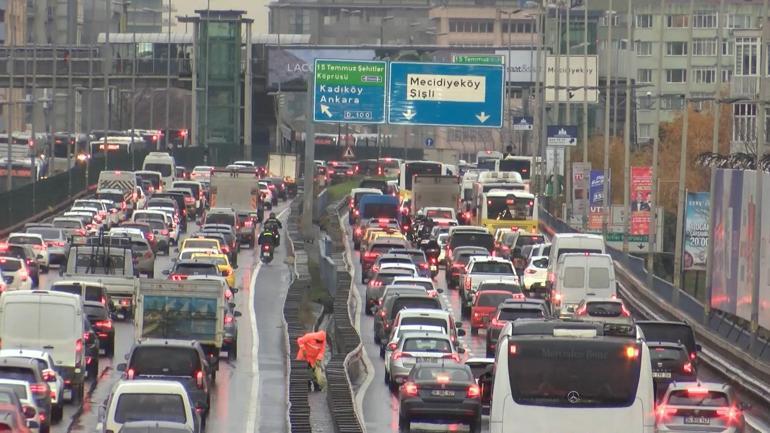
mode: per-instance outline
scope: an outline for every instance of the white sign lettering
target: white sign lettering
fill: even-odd
[[[414,101],[441,101],[464,102],[484,102],[486,92],[484,76],[437,75],[427,74],[407,74],[407,100]]]

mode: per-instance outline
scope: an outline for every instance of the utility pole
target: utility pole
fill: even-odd
[[[605,85],[605,100],[604,123],[604,155],[603,168],[604,172],[603,195],[603,201],[604,209],[602,219],[602,235],[606,239],[608,231],[609,216],[612,204],[609,195],[610,192],[609,187],[610,178],[609,165],[610,141],[609,129],[610,129],[611,80],[612,74],[612,33],[614,13],[613,6],[613,0],[609,0],[609,9],[606,15],[608,27],[606,58],[607,75]]]
[[[541,158],[541,169],[539,170],[540,178],[539,185],[541,190],[540,193],[544,195],[546,191],[547,151],[546,153],[547,133],[547,124],[548,124],[545,93],[546,93],[546,83],[545,79],[546,75],[547,53],[548,52],[546,35],[548,34],[548,27],[549,9],[543,6],[543,22],[541,44],[541,51],[539,55],[539,74],[541,78],[540,89],[540,117],[539,121],[540,135],[538,142],[538,153]]]
[[[67,148],[66,152],[68,180],[68,195],[71,196],[72,190],[72,172],[73,164],[72,157],[77,141],[77,136],[75,133],[75,104],[73,86],[72,64],[73,60],[73,53],[68,51],[67,72],[67,84],[68,88],[67,97],[67,114],[66,118],[68,134],[67,135]]]
[[[566,60],[566,90],[565,94],[566,98],[566,117],[565,121],[567,125],[572,125],[571,112],[571,100],[572,96],[570,83],[571,73],[571,69],[570,64],[572,52],[571,37],[571,16],[572,0],[567,0],[566,7],[567,7],[566,16],[566,49],[567,53]],[[572,217],[573,207],[572,187],[573,177],[571,155],[571,147],[567,146],[565,149],[565,171],[564,175],[565,181],[565,189],[566,207],[567,211],[564,216],[566,221],[570,221]]]
[[[112,16],[112,0],[106,0],[106,16],[105,14],[106,27],[104,53],[103,80],[104,102],[104,135],[103,139],[104,147],[104,170],[108,169],[108,164],[109,154],[107,142],[108,142],[108,134],[110,123],[110,112],[109,75],[111,68],[111,56],[110,35]]]
[[[167,45],[167,70],[165,96],[165,125],[164,140],[166,149],[170,149],[170,101],[171,83],[170,79],[171,75],[171,28],[172,18],[171,14],[172,6],[172,0],[166,0],[168,3],[168,12]]]
[[[630,153],[631,131],[631,78],[629,75],[629,68],[625,68],[626,72],[625,101],[624,143],[624,177],[626,181],[624,188],[624,211],[626,215],[624,222],[623,253],[627,254],[629,249],[630,203]],[[626,52],[630,55],[633,38],[632,29],[633,12],[632,14],[632,0],[628,0],[627,21],[627,37]]]
[[[305,153],[304,166],[304,178],[303,209],[301,221],[302,232],[305,239],[310,239],[314,236],[312,220],[313,212],[313,203],[315,194],[314,187],[315,171],[314,154],[315,150],[314,129],[313,109],[314,105],[313,94],[313,89],[315,88],[314,75],[311,73],[307,80],[306,101]]]
[[[252,93],[252,21],[246,21],[246,64],[244,82],[244,119],[243,130],[244,144],[243,155],[245,160],[252,160],[252,110],[253,106]]]
[[[588,103],[587,99],[588,93],[588,7],[588,0],[584,0],[584,20],[583,43],[584,47],[583,54],[584,54],[583,65],[584,74],[583,79],[583,84],[584,88],[583,93],[582,116],[583,129],[582,134],[583,144],[582,148],[583,154],[582,160],[584,164],[588,164],[588,136]],[[590,197],[583,209],[582,226],[584,232],[587,226],[589,214]],[[586,193],[590,194],[590,184]]]
[[[686,85],[684,99],[684,114],[680,155],[678,195],[678,206],[676,232],[675,254],[674,259],[674,286],[672,304],[677,308],[679,300],[679,291],[682,290],[682,280],[683,272],[682,268],[683,232],[685,209],[687,153],[688,134],[689,122],[690,83],[692,77],[686,76]],[[692,50],[693,28],[694,0],[690,0],[688,29],[687,56],[687,67],[686,69],[688,76],[691,69],[692,61]],[[759,125],[764,122],[756,122]],[[761,126],[758,130],[764,130]]]
[[[9,39],[11,43],[9,59],[9,86],[5,103],[8,113],[7,140],[6,183],[6,190],[9,191],[13,188],[12,165],[13,108],[14,82],[14,65],[15,61],[14,57],[16,37],[15,36],[15,20],[13,12],[14,1],[8,2],[8,12],[10,35]],[[8,200],[8,205],[9,217],[11,216],[12,204],[12,200]]]
[[[652,173],[651,198],[651,218],[648,235],[649,247],[647,262],[647,286],[652,288],[654,281],[654,265],[657,237],[657,227],[659,223],[657,216],[658,201],[657,197],[658,185],[658,167],[660,136],[659,130],[661,117],[661,88],[664,75],[663,66],[664,33],[666,16],[664,12],[666,0],[660,0],[660,16],[658,44],[657,69],[658,74],[656,82],[656,105],[655,116],[656,132],[653,138]],[[717,48],[721,53],[721,45]]]

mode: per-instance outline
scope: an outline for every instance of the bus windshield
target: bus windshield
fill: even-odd
[[[412,190],[412,184],[413,176],[418,175],[442,175],[442,163],[415,162],[405,163],[404,184],[400,186],[407,190]]]
[[[499,171],[513,171],[518,172],[525,181],[530,179],[531,171],[531,160],[509,159],[504,159],[499,161]]]
[[[487,218],[498,220],[527,220],[533,218],[534,206],[530,205],[531,200],[523,199],[513,199],[509,197],[487,197]]]
[[[515,345],[517,349],[509,348],[508,369],[512,398],[520,405],[587,407],[626,407],[632,405],[635,399],[640,378],[641,364],[640,345],[612,340],[595,340],[589,341],[554,338],[531,340],[513,340],[508,344]]]

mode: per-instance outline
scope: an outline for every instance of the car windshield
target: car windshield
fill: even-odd
[[[26,230],[29,233],[41,235],[45,240],[55,240],[63,238],[61,230],[56,229],[52,228],[31,228]]]
[[[481,307],[496,307],[502,303],[507,299],[509,299],[513,296],[509,293],[494,293],[482,292],[477,295],[478,299],[477,305]]]
[[[233,214],[219,213],[213,213],[206,215],[206,224],[225,224],[232,227],[235,223],[235,217]]]
[[[413,338],[407,338],[404,342],[402,349],[403,352],[428,352],[451,353],[452,349],[450,341],[446,339],[423,337]]]
[[[510,263],[502,262],[475,262],[471,271],[473,273],[500,274],[514,275],[512,266]]]
[[[425,212],[426,217],[431,218],[436,218],[451,219],[455,216],[453,216],[453,212],[451,210],[435,209],[430,209]]]
[[[479,288],[479,292],[488,290],[505,291],[512,293],[522,293],[521,287],[513,283],[495,282],[483,282]]]
[[[689,390],[677,390],[670,393],[667,404],[673,406],[690,406],[713,407],[725,407],[730,406],[730,402],[726,393],[717,391],[694,392]]]
[[[513,321],[519,319],[534,319],[541,318],[545,317],[543,309],[531,308],[526,309],[504,309],[500,310],[499,314],[497,319],[501,321]]]
[[[160,172],[161,176],[166,177],[172,176],[175,173],[172,173],[172,165],[165,163],[145,163],[144,166],[144,170],[149,171],[153,171]]]
[[[187,422],[184,403],[182,395],[172,394],[155,394],[129,393],[121,394],[118,400],[114,416],[116,422],[121,423],[133,421],[164,421],[182,423]]]
[[[140,346],[135,349],[130,361],[130,368],[133,369],[136,375],[175,376],[194,377],[196,373],[201,368],[200,359],[196,350],[192,347],[172,347],[150,346]]]
[[[83,286],[79,284],[61,283],[55,283],[50,290],[82,296],[83,290]],[[86,285],[85,288],[85,297],[84,301],[102,302],[102,293],[103,289],[99,287]]]
[[[84,306],[84,310],[89,320],[104,320],[108,318],[108,314],[106,308],[98,306],[88,305]]]

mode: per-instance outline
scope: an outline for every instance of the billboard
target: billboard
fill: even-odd
[[[645,235],[649,234],[649,229],[651,210],[652,168],[651,165],[641,167],[631,167],[631,176],[630,193],[631,197],[630,220],[630,235]]]
[[[374,50],[368,49],[357,50],[353,49],[340,49],[336,48],[324,49],[300,48],[288,48],[268,47],[268,90],[276,90],[280,87],[282,91],[305,91],[307,78],[312,77],[315,59],[373,60],[375,56]]]
[[[604,190],[605,176],[603,170],[590,170],[589,195],[589,218],[587,228],[590,231],[594,232],[602,230],[603,218],[605,202],[604,199]]]
[[[683,270],[705,270],[707,263],[708,239],[710,204],[710,196],[709,192],[688,192],[686,197],[685,216],[684,248],[683,255]]]
[[[753,246],[753,233],[756,222],[754,214],[756,204],[755,187],[756,172],[752,171],[729,170],[719,169],[715,175],[715,188],[711,197],[711,217],[713,221],[711,236],[713,252],[712,259],[712,279],[710,303],[711,307],[750,321],[754,282],[753,277],[753,260],[758,257],[760,261],[759,314],[759,325],[770,329],[770,253],[770,228],[766,223],[761,226],[761,242],[760,253],[755,252]],[[770,217],[770,209],[767,205],[770,201],[770,174],[766,173],[762,176],[763,188],[763,205],[761,221],[767,221]]]
[[[589,185],[591,170],[591,163],[574,162],[572,165],[572,201],[573,205],[572,214],[573,221],[574,221],[582,226],[583,216],[587,212],[589,204]]]
[[[508,82],[529,83],[533,82],[537,80],[537,55],[536,50],[511,50],[509,60],[509,50],[496,50],[495,54],[503,56],[506,67],[506,78]]]
[[[554,56],[548,55],[546,59],[546,90],[545,97],[547,102],[563,101],[584,102],[598,103],[598,79],[597,56],[571,55]],[[555,88],[557,75],[557,56],[559,60],[558,84],[559,88],[558,96]],[[568,97],[568,84],[572,96]]]

